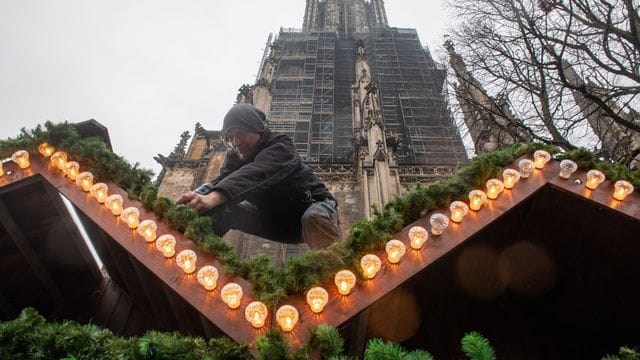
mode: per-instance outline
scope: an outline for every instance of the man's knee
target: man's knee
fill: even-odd
[[[337,240],[341,240],[341,232],[338,223],[338,215],[335,206],[335,202],[327,203],[318,202],[311,205],[305,212],[301,218],[303,238],[306,243],[312,248],[318,248],[325,247]]]
[[[308,209],[303,215],[301,219],[303,226],[307,226],[324,222],[330,221],[329,214],[324,211],[320,211],[315,208],[313,209]]]
[[[337,213],[334,206],[333,208],[327,205],[320,202],[316,202],[307,208],[307,209],[302,216],[301,220],[303,228],[310,226],[329,226],[334,224],[337,225]]]

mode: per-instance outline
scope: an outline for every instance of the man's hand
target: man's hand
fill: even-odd
[[[200,213],[209,210],[226,202],[226,196],[220,192],[214,191],[206,195],[197,194],[197,193],[191,191],[184,194],[177,200],[177,204],[182,204],[199,212]]]

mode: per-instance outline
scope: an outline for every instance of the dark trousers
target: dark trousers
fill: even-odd
[[[300,217],[288,215],[274,213],[274,209],[260,209],[251,203],[246,201],[231,205],[224,205],[214,209],[206,214],[212,217],[213,230],[217,235],[222,236],[230,229],[235,229],[275,241],[286,243],[298,243],[304,241],[312,248],[319,248],[324,247],[342,238],[335,201],[331,199],[327,199],[320,201],[314,201],[310,202]]]

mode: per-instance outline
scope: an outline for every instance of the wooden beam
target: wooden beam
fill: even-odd
[[[8,179],[4,179],[8,176],[4,175],[4,176],[0,177],[0,195],[8,192],[12,192],[18,189],[37,183],[42,182],[43,178],[41,176],[37,175],[18,180]]]
[[[61,298],[61,292],[54,280],[48,273],[46,268],[33,249],[23,233],[14,220],[1,198],[0,199],[0,221],[6,230],[8,234],[13,240],[15,244],[36,276],[40,281],[42,285],[53,299],[57,300]]]
[[[69,210],[64,203],[59,192],[46,181],[42,181],[43,185],[46,191],[62,221],[72,240],[85,263],[90,270],[93,277],[96,282],[102,281],[103,277],[98,266],[91,253],[91,251],[80,233],[79,225],[74,222]]]
[[[353,340],[352,338],[350,353],[354,355],[359,356],[363,354],[365,350],[366,344],[366,339],[368,324],[369,312],[369,308],[367,308],[355,316],[354,323],[355,321],[354,327]]]

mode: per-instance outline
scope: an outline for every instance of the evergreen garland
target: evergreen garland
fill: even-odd
[[[634,187],[635,191],[640,191],[640,171],[633,171],[626,167],[597,159],[593,153],[583,148],[579,148],[559,155],[557,160],[570,159],[576,162],[580,170],[587,171],[593,169],[601,170],[605,175],[607,180],[614,182],[620,180],[628,180]]]
[[[67,360],[84,359],[170,359],[247,360],[254,359],[248,345],[237,343],[227,337],[213,338],[208,341],[198,337],[185,336],[175,332],[171,333],[151,331],[140,337],[123,338],[115,335],[109,330],[101,328],[93,324],[82,325],[72,321],[48,322],[32,308],[25,308],[15,320],[0,322],[0,359],[63,359]],[[353,360],[353,358],[344,354],[344,341],[337,329],[323,324],[311,330],[309,341],[297,351],[291,352],[288,343],[282,333],[274,329],[256,340],[259,359],[303,360],[317,354],[324,360]],[[409,351],[398,344],[377,339],[370,339],[366,347],[364,358],[368,360],[384,359],[419,360],[434,360],[433,356],[425,350],[418,349]],[[495,352],[487,339],[477,332],[472,332],[465,335],[461,342],[462,350],[469,359],[495,360]],[[640,360],[640,354],[636,349],[622,346],[618,354],[605,356],[602,360]]]
[[[0,322],[0,359],[147,359],[166,360],[179,359],[186,360],[197,359],[222,360],[229,359],[246,360],[253,359],[248,345],[236,343],[227,337],[215,338],[206,341],[201,338],[182,335],[178,333],[151,331],[140,337],[123,338],[115,335],[109,330],[90,324],[82,325],[72,321],[57,322],[48,322],[32,308],[27,308],[13,321]],[[317,350],[322,359],[353,359],[344,354],[344,341],[337,329],[326,325],[321,325],[311,330],[310,340],[297,351],[291,353],[289,344],[282,333],[276,330],[271,330],[256,340],[258,358],[266,360],[300,360],[307,359]],[[378,339],[371,339],[368,344],[364,359],[399,359],[432,360],[433,358],[428,352],[421,350],[407,351],[398,344],[385,342]]]
[[[14,320],[0,323],[0,359],[92,359],[188,359],[253,359],[246,344],[238,344],[227,338],[212,339],[208,342],[202,339],[182,335],[178,333],[164,333],[152,331],[141,337],[123,338],[115,335],[109,330],[100,328],[92,324],[82,325],[72,321],[57,323],[48,322],[32,308],[27,308]]]
[[[52,122],[45,122],[44,128],[40,125],[29,131],[23,128],[17,137],[0,141],[0,159],[9,158],[16,150],[27,150],[31,154],[38,153],[37,148],[41,143],[46,142],[60,150],[67,151],[72,160],[79,162],[81,169],[89,167],[96,179],[112,181],[135,196],[139,196],[141,189],[151,183],[152,171],[144,169],[139,169],[139,164],[130,164],[126,160],[110,151],[108,147],[103,140],[97,137],[82,138],[78,133],[73,125],[66,123],[53,124]]]
[[[325,249],[309,251],[297,258],[289,258],[282,268],[276,267],[263,255],[240,261],[230,246],[212,232],[210,217],[199,216],[195,211],[158,195],[158,189],[150,183],[151,172],[132,165],[119,156],[110,151],[100,138],[81,138],[73,126],[67,123],[55,124],[48,122],[30,131],[23,129],[17,137],[0,141],[0,156],[6,158],[17,150],[24,149],[35,152],[39,144],[46,141],[57,148],[67,151],[71,159],[78,161],[83,169],[88,167],[95,177],[101,181],[109,180],[126,190],[131,198],[141,201],[142,205],[172,227],[182,232],[202,250],[210,253],[224,263],[224,269],[228,274],[241,276],[250,281],[252,296],[270,305],[274,305],[291,294],[302,293],[312,287],[327,282],[339,270],[349,268],[360,274],[359,260],[365,253],[382,249],[389,238],[408,224],[436,209],[448,206],[453,200],[465,200],[470,190],[483,187],[488,178],[499,177],[504,167],[521,157],[542,148],[554,155],[560,151],[555,147],[539,143],[519,144],[494,152],[476,156],[472,161],[457,168],[451,179],[437,181],[427,186],[417,186],[406,194],[394,199],[381,209],[375,208],[373,220],[362,219],[354,224],[343,241],[336,242]],[[593,168],[602,170],[609,180],[625,179],[633,183],[636,189],[640,190],[640,172],[630,170],[623,166],[600,161],[590,151],[580,149],[558,155],[558,159],[573,159],[583,171]]]

